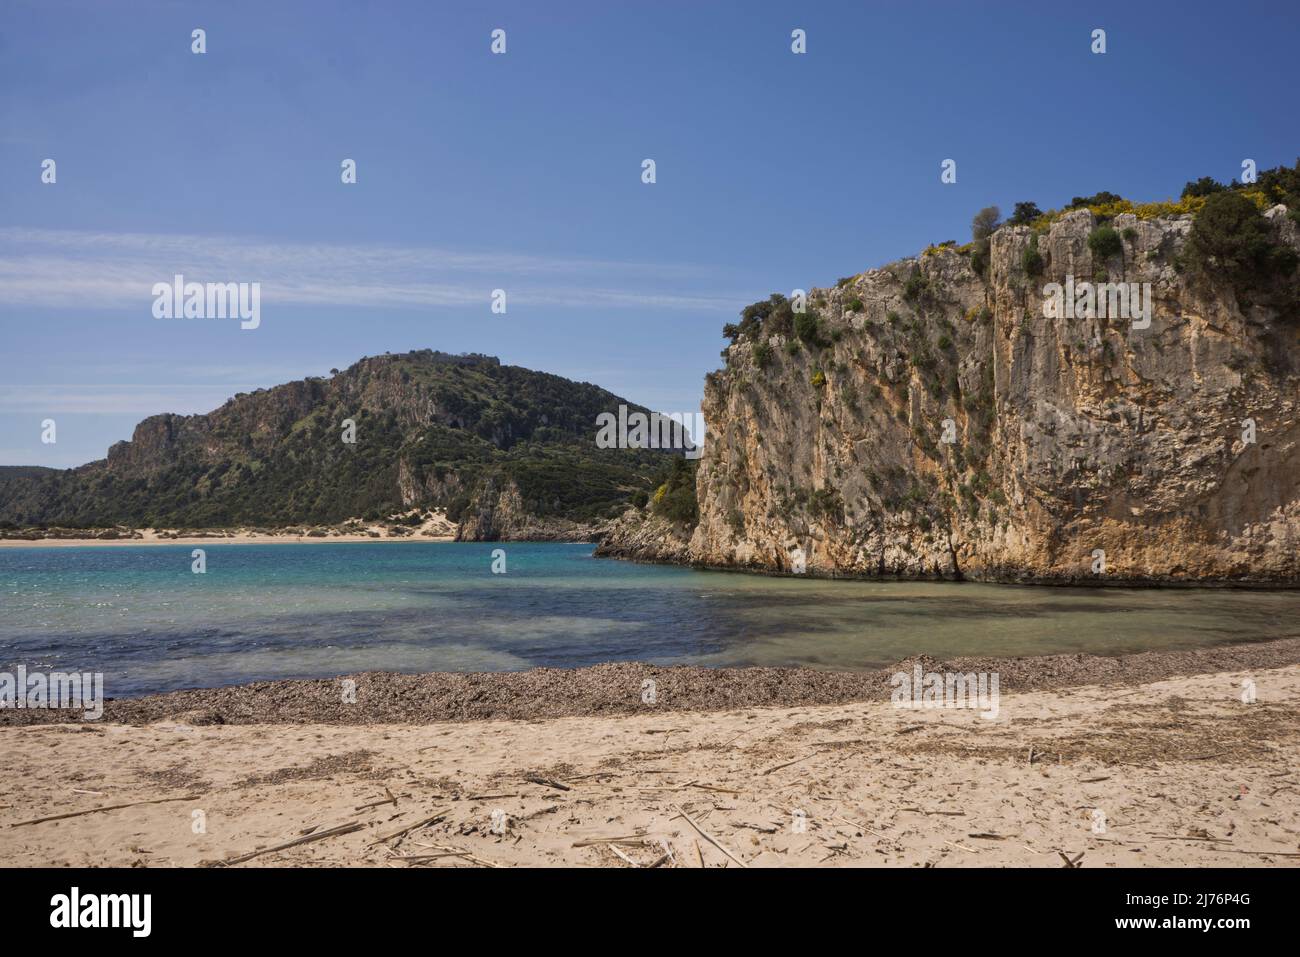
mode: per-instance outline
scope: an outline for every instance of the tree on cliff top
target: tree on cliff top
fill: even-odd
[[[973,240],[977,242],[987,239],[996,229],[1000,223],[1001,215],[998,206],[991,206],[982,209],[973,217],[971,227]]]

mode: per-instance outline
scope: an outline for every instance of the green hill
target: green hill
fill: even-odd
[[[236,396],[211,413],[188,416],[165,414],[142,420],[130,441],[114,444],[106,458],[68,471],[13,466],[0,472],[0,521],[12,526],[212,528],[242,525],[273,526],[338,523],[351,518],[375,519],[414,509],[445,509],[466,538],[546,537],[549,524],[558,536],[619,514],[634,495],[652,489],[652,478],[665,468],[670,452],[596,448],[596,416],[624,404],[645,411],[596,386],[500,363],[494,357],[422,351],[366,358],[329,378],[312,378]],[[345,420],[354,423],[355,443],[344,442]]]

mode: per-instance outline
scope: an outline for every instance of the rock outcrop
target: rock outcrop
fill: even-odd
[[[700,517],[693,530],[630,509],[609,531],[600,554],[780,573],[999,581],[1300,584],[1300,297],[1293,273],[1262,291],[1243,290],[1221,275],[1184,266],[1192,215],[1140,219],[1130,213],[1114,217],[1112,253],[1094,253],[1088,240],[1099,224],[1090,210],[1079,208],[1040,230],[1006,225],[992,235],[984,276],[960,250],[945,246],[809,293],[808,309],[819,319],[812,331],[742,336],[726,352],[726,368],[708,376],[704,408],[709,434],[695,480]],[[1044,316],[1045,288],[1085,282],[1149,284],[1150,324],[1117,315],[1115,300],[1096,317]],[[1276,245],[1300,248],[1295,220],[1279,205],[1265,214]]]

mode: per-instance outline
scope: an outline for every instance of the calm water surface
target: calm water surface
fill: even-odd
[[[516,670],[539,665],[573,667],[618,660],[713,666],[766,665],[853,669],[880,667],[913,653],[1007,655],[1067,652],[1113,654],[1150,649],[1191,648],[1300,633],[1300,591],[1074,589],[971,584],[834,582],[709,572],[595,559],[590,544],[383,543],[208,545],[206,575],[191,573],[191,546],[0,548],[0,671],[22,662],[28,669],[102,671],[110,696],[286,677],[319,677],[363,670],[422,671]],[[491,574],[492,550],[505,547],[508,573]]]

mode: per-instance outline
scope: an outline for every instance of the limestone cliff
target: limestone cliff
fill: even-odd
[[[700,522],[691,530],[630,509],[609,532],[601,554],[715,566],[826,575],[1051,582],[1167,582],[1300,584],[1300,302],[1293,264],[1254,289],[1234,281],[1223,262],[1188,268],[1192,215],[1112,218],[1111,246],[1094,241],[1098,217],[1084,207],[1037,226],[1004,226],[991,235],[985,269],[949,244],[809,293],[809,321],[783,326],[768,320],[727,348],[725,368],[707,377],[705,400],[708,437],[695,480]],[[1045,317],[1044,287],[1069,281],[1150,284],[1150,324],[1117,318]],[[1263,214],[1270,244],[1290,257],[1300,245],[1295,219],[1277,205]]]

